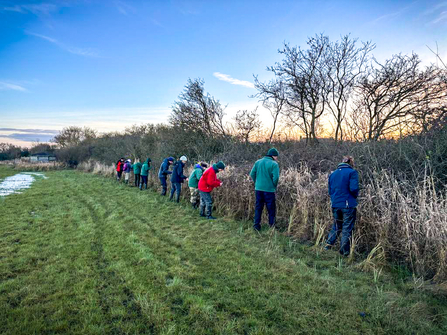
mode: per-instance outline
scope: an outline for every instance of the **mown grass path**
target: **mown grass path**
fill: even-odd
[[[362,273],[346,265],[334,252],[324,253],[293,242],[277,233],[265,231],[259,235],[251,231],[250,224],[223,219],[211,222],[199,218],[197,213],[186,207],[172,203],[150,191],[140,191],[101,177],[72,171],[46,172],[49,179],[38,180],[22,194],[11,195],[0,200],[0,332],[6,334],[76,333],[81,334],[441,334],[447,333],[447,302],[444,295],[416,289],[413,284],[386,274],[375,280],[371,273]]]

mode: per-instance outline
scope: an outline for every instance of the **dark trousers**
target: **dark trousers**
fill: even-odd
[[[119,181],[121,177],[122,173],[122,171],[117,171],[117,180]]]
[[[350,251],[350,238],[352,234],[354,227],[356,219],[356,208],[332,208],[333,212],[334,221],[333,226],[330,232],[327,240],[327,244],[334,245],[341,232],[342,236],[340,246],[340,253],[343,255],[349,255]]]
[[[200,197],[200,214],[201,216],[205,216],[206,215],[208,217],[212,215],[212,209],[213,201],[210,192],[207,192],[199,191]]]
[[[140,188],[140,190],[143,189],[143,185],[145,185],[145,189],[147,189],[148,177],[149,176],[145,176],[141,175]]]
[[[135,180],[135,186],[138,187],[139,187],[140,181],[140,174],[134,174]]]
[[[264,204],[267,208],[269,219],[269,224],[272,228],[275,224],[276,218],[276,194],[273,192],[256,191],[255,192],[256,198],[255,215],[253,228],[259,231],[261,228],[261,221]]]
[[[181,190],[181,183],[173,182],[171,183],[170,200],[174,199],[173,198],[175,192],[176,194],[176,202],[179,202],[180,198]]]
[[[161,195],[164,196],[166,195],[167,189],[167,178],[165,177],[159,177],[161,183],[162,189]]]

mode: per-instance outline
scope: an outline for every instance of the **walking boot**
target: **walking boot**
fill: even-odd
[[[212,208],[208,208],[207,213],[207,219],[210,220],[215,220],[216,218],[212,216]]]

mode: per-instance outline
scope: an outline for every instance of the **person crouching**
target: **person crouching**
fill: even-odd
[[[168,199],[172,200],[175,192],[176,195],[176,202],[178,203],[180,200],[181,188],[182,184],[187,178],[183,173],[184,167],[187,161],[187,157],[185,156],[181,156],[179,160],[175,163],[172,173],[171,178],[171,187],[170,198]]]
[[[211,192],[214,188],[222,186],[222,182],[217,178],[216,174],[225,169],[225,164],[221,161],[217,162],[219,163],[214,164],[204,172],[202,176],[199,181],[198,185],[200,197],[200,216],[205,217],[210,220],[217,219],[212,216],[212,209],[213,201],[211,196]]]
[[[200,202],[200,198],[198,186],[199,181],[203,174],[203,172],[208,166],[207,164],[202,162],[195,165],[195,166],[189,177],[188,185],[190,190],[190,201],[193,208],[193,209],[197,209],[199,206]]]

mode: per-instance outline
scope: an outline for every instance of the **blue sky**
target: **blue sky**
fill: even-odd
[[[183,88],[188,78],[204,78],[206,90],[227,106],[229,117],[240,109],[254,108],[257,103],[248,97],[257,92],[252,88],[253,74],[266,81],[270,75],[264,68],[282,59],[277,51],[285,41],[295,45],[304,45],[307,37],[322,32],[334,39],[348,33],[365,41],[370,40],[377,44],[374,54],[380,61],[398,52],[407,53],[418,52],[426,64],[436,60],[426,46],[434,47],[437,41],[442,56],[447,59],[447,1],[246,1],[242,0],[212,1],[134,1],[92,0],[0,1],[0,143],[4,141],[25,144],[35,140],[46,141],[58,130],[70,125],[89,126],[101,131],[120,130],[133,124],[152,122],[166,122],[172,105]]]

